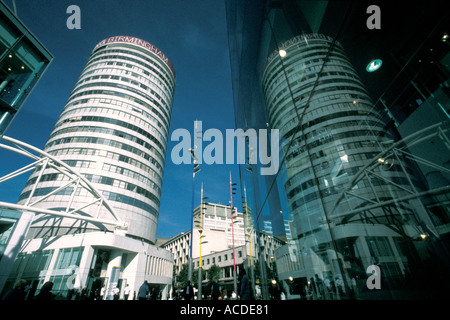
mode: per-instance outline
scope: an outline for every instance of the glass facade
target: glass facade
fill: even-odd
[[[5,132],[35,85],[46,69],[53,58],[52,56],[18,19],[14,15],[5,4],[0,3],[0,138]]]
[[[14,228],[17,222],[20,218],[21,213],[16,211],[9,210],[1,208],[0,211],[0,262],[4,254],[9,241],[14,231]]]
[[[242,1],[226,0],[236,124],[236,128],[279,130],[279,151],[280,167],[275,175],[259,175],[261,165],[253,163],[240,165],[241,189],[246,191],[246,212],[253,215],[254,229],[271,231],[276,237],[284,237],[286,244],[274,252],[278,277],[290,299],[396,299],[448,297],[446,271],[450,265],[449,244],[449,209],[448,205],[450,172],[449,127],[450,92],[449,87],[449,48],[444,5],[439,2],[429,5],[415,4],[403,11],[384,1],[372,11],[367,11],[372,3],[344,1]],[[263,279],[263,296],[270,297],[269,283],[272,279]],[[372,27],[377,20],[381,18],[381,29]],[[411,19],[417,22],[414,28],[407,22]]]
[[[165,55],[150,43],[133,37],[118,36],[105,39],[95,47],[70,96],[43,150],[80,172],[87,180],[97,187],[104,197],[112,203],[122,220],[128,224],[128,235],[154,243],[155,241],[165,158],[175,83],[175,73],[172,65]],[[70,201],[75,205],[87,205],[93,200],[86,190],[82,190],[73,185],[64,187],[71,178],[48,167],[39,175],[39,168],[30,177],[19,199],[19,203],[24,203],[38,196],[45,196],[59,188],[62,188],[39,204],[46,208],[62,208]],[[103,225],[76,223],[70,220],[58,222],[53,218],[43,218],[35,221],[28,236],[32,238],[48,235],[66,234],[106,229]],[[101,217],[102,213],[98,214],[86,206],[82,214]]]

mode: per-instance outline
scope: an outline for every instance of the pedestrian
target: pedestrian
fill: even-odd
[[[211,287],[211,299],[214,300],[219,300],[219,298],[221,298],[220,286],[219,285],[217,282],[217,280],[214,280]]]
[[[87,300],[88,298],[88,291],[87,286],[84,286],[82,290],[81,291],[80,299],[83,300]]]
[[[45,282],[41,288],[39,294],[34,298],[37,300],[43,301],[46,300],[53,300],[54,298],[53,292],[52,294],[51,291],[53,287],[53,282],[49,281],[47,282]]]
[[[126,283],[126,286],[124,290],[124,300],[128,300],[129,299],[129,295],[131,290],[128,283],[127,285]]]
[[[24,289],[26,300],[32,300],[35,288],[34,290],[31,283],[31,281],[27,281],[27,285],[25,287],[25,291]]]
[[[106,285],[103,285],[100,291],[100,299],[98,300],[102,300],[104,299],[105,289],[106,291],[105,286]]]
[[[222,292],[223,300],[228,300],[228,292],[225,288]]]
[[[256,299],[259,300],[261,299],[262,295],[261,289],[259,285],[255,285]]]
[[[250,300],[251,297],[249,280],[247,275],[245,269],[241,269],[242,279],[241,277],[240,294],[240,300]]]
[[[187,284],[184,289],[183,296],[184,294],[184,299],[189,301],[190,300],[192,299],[193,295],[193,286],[192,286],[190,281],[188,279]]]
[[[138,294],[138,299],[141,300],[147,300],[147,296],[150,290],[147,280],[145,280],[143,284],[140,286]]]
[[[150,300],[157,300],[158,296],[158,292],[159,293],[158,291],[157,293],[155,288],[152,288],[150,294]]]
[[[25,299],[26,294],[25,290],[27,285],[27,281],[20,279],[14,284],[13,288],[6,292],[2,298],[2,300],[15,301],[24,301]]]
[[[119,300],[120,292],[119,288],[116,287],[118,286],[114,286],[112,290],[113,294],[113,300]]]
[[[271,300],[281,300],[281,290],[279,285],[277,281],[273,279],[271,287],[269,288],[269,292],[271,296]]]

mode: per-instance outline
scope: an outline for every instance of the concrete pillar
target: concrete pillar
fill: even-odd
[[[82,259],[81,257],[80,264],[78,270],[79,283],[80,282],[82,289],[86,284],[87,286],[87,281],[89,273],[90,268],[94,254],[94,249],[90,246],[85,246],[83,250]]]
[[[65,250],[62,248],[55,248],[55,250],[54,250],[48,267],[47,272],[45,275],[43,283],[44,283],[51,280],[50,279],[52,275],[55,268],[56,263],[59,255],[60,250]]]
[[[1,292],[7,280],[16,259],[22,245],[24,238],[28,231],[34,217],[34,213],[30,212],[23,212],[19,220],[17,221],[8,243],[4,251],[4,253],[0,261],[0,292]]]
[[[106,300],[113,300],[113,293],[112,291],[114,287],[118,285],[119,276],[120,272],[122,256],[123,252],[122,250],[112,250],[110,254],[110,260],[108,264],[107,271],[108,285],[106,295]]]

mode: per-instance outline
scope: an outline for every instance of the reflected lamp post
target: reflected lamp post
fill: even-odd
[[[235,256],[234,235],[234,215],[235,211],[233,207],[233,195],[235,194],[236,188],[235,189],[236,183],[232,183],[231,175],[231,171],[230,173],[230,202],[231,218],[232,238],[233,258],[233,274],[234,290],[237,294],[237,286],[236,267]]]
[[[256,297],[255,288],[255,280],[254,269],[252,253],[251,231],[252,229],[250,226],[249,215],[250,213],[247,201],[246,188],[244,183],[244,198],[243,196],[244,203],[243,207],[244,214],[246,218],[244,221],[245,221],[245,238],[249,238],[245,240],[247,244],[248,242],[249,246],[250,265],[251,277],[251,287],[253,292],[253,296]]]

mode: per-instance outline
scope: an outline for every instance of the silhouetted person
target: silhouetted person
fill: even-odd
[[[15,301],[24,301],[26,296],[25,289],[27,285],[27,281],[20,279],[22,280],[19,280],[15,283],[13,288],[6,292],[2,298],[2,300]]]
[[[192,286],[190,281],[188,279],[187,285],[185,286],[183,294],[184,294],[184,299],[187,300],[191,300],[193,296],[193,286]]]
[[[44,283],[39,293],[36,297],[36,298],[34,299],[43,301],[44,300],[52,300],[54,299],[54,295],[51,291],[53,287],[53,282],[47,281],[49,282]]]
[[[147,300],[147,296],[150,290],[149,285],[148,287],[148,282],[145,280],[143,284],[140,286],[138,294],[138,299],[141,300]]]
[[[219,283],[218,285],[217,281],[213,281],[211,289],[211,296],[212,300],[219,300],[219,297],[221,297],[220,288]]]
[[[251,296],[249,280],[247,275],[245,269],[241,269],[242,276],[241,280],[240,293],[240,300],[250,300]]]

